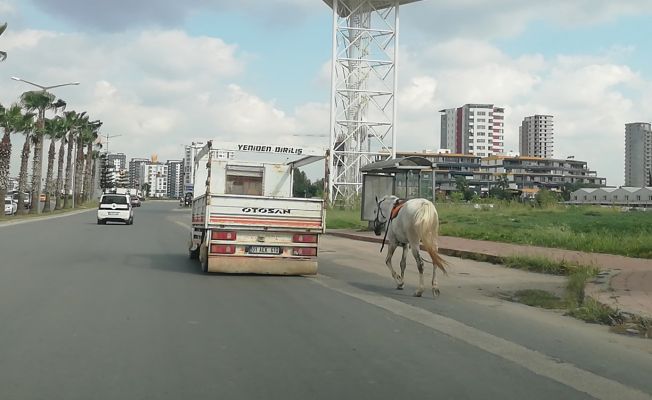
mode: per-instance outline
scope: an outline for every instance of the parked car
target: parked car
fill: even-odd
[[[141,202],[139,197],[137,196],[130,196],[130,200],[132,207],[139,207],[141,206]]]
[[[128,225],[132,225],[134,220],[134,214],[129,195],[125,194],[103,194],[101,198],[97,213],[97,224],[105,224],[108,222],[122,222]]]
[[[17,202],[16,202],[10,197],[6,198],[5,197],[4,207],[4,211],[5,215],[12,215],[16,214],[17,210]]]

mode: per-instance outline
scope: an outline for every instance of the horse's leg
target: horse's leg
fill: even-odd
[[[391,241],[388,245],[388,250],[386,258],[386,264],[389,269],[391,274],[393,278],[397,284],[397,288],[402,287],[403,283],[402,279],[401,278],[395,271],[392,265],[392,257],[397,248],[397,244],[392,242]]]
[[[406,267],[407,247],[407,245],[403,245],[402,248],[402,255],[400,263],[401,275],[400,274],[401,279],[401,283],[399,284],[397,288],[398,290],[402,290],[404,286],[404,275]]]
[[[415,297],[421,297],[424,290],[423,272],[424,272],[423,266],[424,264],[419,252],[420,247],[418,241],[416,245],[411,245],[412,253],[416,261],[419,275],[419,284],[417,289],[414,294]]]
[[[433,297],[436,297],[440,295],[440,292],[437,279],[436,278],[436,273],[437,265],[433,263],[433,272],[431,284],[432,288]]]

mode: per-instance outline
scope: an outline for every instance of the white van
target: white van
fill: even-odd
[[[101,196],[97,214],[97,224],[105,224],[109,221],[114,222],[122,222],[128,225],[133,224],[134,217],[133,210],[130,200],[130,196],[126,194],[114,194],[106,193]]]

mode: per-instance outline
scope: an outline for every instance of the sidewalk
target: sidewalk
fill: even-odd
[[[491,257],[502,257],[514,255],[539,256],[550,258],[556,260],[564,260],[585,265],[594,265],[603,270],[609,271],[611,279],[607,282],[598,282],[587,285],[586,293],[597,300],[616,309],[652,319],[652,260],[597,253],[590,253],[568,250],[476,240],[444,236],[439,236],[439,249],[442,254],[459,257],[469,253],[481,254]],[[382,237],[375,236],[372,232],[360,232],[349,230],[330,230],[327,234],[352,239],[378,243],[382,243]]]

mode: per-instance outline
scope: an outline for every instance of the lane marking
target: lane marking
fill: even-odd
[[[335,279],[322,275],[310,279],[324,287],[380,308],[398,316],[415,322],[502,358],[512,362],[536,374],[554,380],[578,391],[586,393],[595,398],[607,400],[616,399],[652,399],[652,396],[639,390],[582,369],[570,363],[564,362],[537,351],[532,350],[447,317],[439,315],[409,304],[367,291],[362,290]]]

